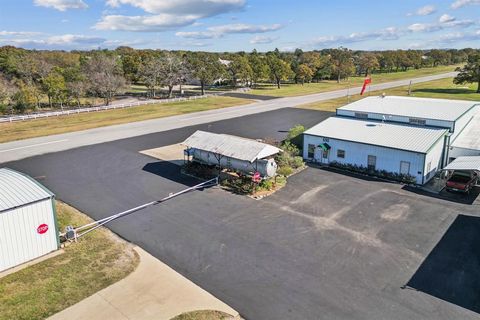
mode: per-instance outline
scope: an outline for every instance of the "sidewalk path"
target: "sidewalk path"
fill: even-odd
[[[134,247],[140,256],[140,263],[136,270],[124,279],[102,290],[80,302],[64,310],[49,318],[49,320],[105,320],[109,319],[122,320],[168,320],[182,313],[197,310],[215,310],[224,312],[233,316],[238,316],[238,312],[178,273],[139,247]]]

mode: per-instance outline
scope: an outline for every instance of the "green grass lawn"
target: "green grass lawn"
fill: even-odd
[[[317,83],[307,83],[302,86],[301,84],[283,84],[279,90],[274,84],[261,84],[259,88],[247,92],[250,94],[267,95],[280,97],[304,95],[347,88],[348,86],[352,87],[361,86],[365,78],[363,77],[352,77],[347,81],[343,81],[339,83],[330,80]],[[453,71],[458,66],[441,66],[433,68],[423,68],[417,70],[413,69],[403,72],[387,73],[375,74],[371,75],[373,84],[425,76]]]
[[[196,311],[184,313],[173,318],[170,320],[226,320],[233,319],[233,317],[232,316],[225,313],[219,311],[205,310],[199,310],[201,311]]]
[[[187,101],[157,104],[134,107],[123,109],[118,109],[96,112],[32,120],[21,122],[6,123],[0,124],[0,143],[5,142],[30,138],[76,131],[118,124],[126,123],[170,116],[233,106],[247,104],[252,100],[219,96]]]
[[[64,249],[64,253],[24,269],[0,279],[0,320],[29,320],[44,319],[90,296],[100,290],[120,280],[132,272],[138,264],[139,258],[132,246],[128,244],[109,231],[102,228],[88,234],[77,243],[71,244]],[[90,219],[76,210],[62,203],[57,202],[57,210],[59,226],[62,230],[67,225],[81,225],[91,221]]]
[[[417,97],[449,99],[480,101],[480,94],[476,92],[477,84],[461,85],[455,85],[452,78],[443,79],[412,85],[411,96]],[[349,102],[346,96],[341,98],[298,106],[298,108],[319,110],[326,111],[333,111]],[[349,101],[353,102],[368,96],[379,96],[385,91],[386,95],[395,96],[408,96],[408,86],[404,86],[378,91],[373,91],[362,96],[358,94],[351,96]]]

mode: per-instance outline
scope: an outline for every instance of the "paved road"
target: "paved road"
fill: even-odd
[[[227,119],[279,109],[346,96],[347,89],[296,97],[290,97],[258,102],[245,106],[238,106],[164,118],[99,128],[89,130],[24,140],[0,144],[0,163],[17,160],[41,154],[56,152],[73,148],[127,138],[189,126]],[[370,90],[380,90],[409,84],[410,79],[373,85]],[[441,74],[412,79],[413,83],[419,83],[444,78],[453,77],[456,72]],[[358,92],[360,88],[350,88],[350,93]]]
[[[366,180],[312,168],[289,179],[289,184],[278,193],[261,201],[257,201],[216,189],[194,192],[112,223],[109,228],[141,247],[241,313],[247,319],[261,320],[350,319],[477,319],[478,293],[478,236],[470,238],[447,237],[448,251],[433,249],[460,214],[478,214],[478,208],[417,195],[401,189],[400,185]],[[331,113],[308,110],[287,108],[280,110],[93,145],[25,159],[6,165],[36,177],[65,201],[95,218],[100,218],[162,197],[197,182],[180,174],[178,166],[152,159],[137,152],[141,150],[177,143],[198,129],[257,138],[267,137],[282,138],[293,124],[301,123],[308,127],[328,117]],[[473,303],[458,303],[458,297],[468,296]],[[426,261],[434,261],[434,273],[430,272],[431,262],[418,269]],[[480,234],[480,223],[468,233]],[[420,290],[400,289],[407,283]],[[467,230],[453,226],[457,235]],[[432,249],[436,254],[433,260],[428,257]],[[463,254],[451,256],[452,250]]]

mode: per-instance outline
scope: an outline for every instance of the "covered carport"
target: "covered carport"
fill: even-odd
[[[460,191],[469,192],[472,187],[472,189],[477,186],[478,182],[478,175],[480,171],[480,156],[463,156],[455,159],[445,167],[443,168],[443,172],[442,176],[445,177],[445,186],[447,190],[454,191]],[[451,178],[456,176],[464,179],[456,180],[452,180]],[[459,184],[459,187],[458,187],[454,184]],[[464,186],[467,185],[467,186],[464,190]]]
[[[455,159],[445,167],[444,166],[443,170],[450,171],[458,170],[473,171],[480,172],[480,156],[463,156]]]

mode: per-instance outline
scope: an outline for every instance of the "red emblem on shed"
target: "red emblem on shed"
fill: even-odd
[[[49,228],[47,224],[42,224],[37,227],[37,233],[39,234],[43,234],[47,232]]]

